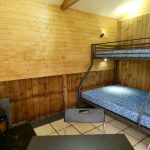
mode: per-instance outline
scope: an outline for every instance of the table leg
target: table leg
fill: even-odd
[[[105,123],[103,123],[103,131],[105,134]]]
[[[147,150],[150,150],[150,143],[149,145]]]
[[[64,135],[66,135],[66,123],[64,121]]]

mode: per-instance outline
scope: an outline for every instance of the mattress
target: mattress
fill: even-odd
[[[138,118],[145,101],[146,101],[147,98],[149,93],[145,91],[136,89],[134,88],[119,85],[115,85],[111,86],[108,86],[85,91],[83,91],[80,96],[88,101],[100,106],[111,111],[129,119],[135,122],[137,122]],[[144,114],[141,118],[141,124],[146,127],[150,128],[150,116]],[[150,102],[148,102],[148,104],[149,106],[146,107],[144,111],[145,112],[150,114],[150,109],[147,109],[150,107]]]
[[[99,50],[95,52],[95,57],[98,58],[113,58],[111,59],[115,58],[113,59],[118,58],[150,58],[150,47],[148,50],[148,48],[146,49],[136,49],[120,50],[107,50],[103,51]]]
[[[141,125],[145,126],[150,128],[150,98],[149,98],[146,106],[144,110],[144,113],[141,118]]]

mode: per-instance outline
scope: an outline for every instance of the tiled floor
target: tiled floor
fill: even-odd
[[[128,139],[133,146],[134,146],[135,150],[147,150],[148,145],[150,142],[150,137],[149,137],[146,135],[119,121],[107,115],[106,116],[106,130],[105,134],[125,134]],[[94,123],[71,123],[67,125],[66,131],[67,135],[74,135],[85,134],[83,135],[92,134],[104,134],[102,124]],[[56,136],[65,134],[64,133],[64,121],[63,119],[59,119],[52,122],[49,121],[45,122],[45,124],[38,127],[35,127],[34,130],[37,135],[56,135]]]

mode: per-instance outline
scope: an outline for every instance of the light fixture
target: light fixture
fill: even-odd
[[[103,60],[106,62],[109,60],[106,58]]]
[[[103,32],[100,36],[101,38],[104,37],[105,34]]]

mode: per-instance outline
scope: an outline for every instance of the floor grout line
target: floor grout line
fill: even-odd
[[[128,135],[137,140],[139,141],[134,145],[132,146],[134,147],[140,143],[142,143],[146,145],[149,145],[146,143],[142,141],[147,138],[148,137],[150,137],[148,135],[144,134],[146,136],[144,137],[140,140],[133,135],[135,134],[131,134],[127,132],[126,133],[126,129],[131,128],[131,126],[127,126],[127,127],[121,130],[116,126],[111,123],[116,120],[120,122],[121,121],[114,118],[112,119],[114,120],[110,120],[106,122],[106,126],[108,124],[110,124],[120,130],[118,133],[115,134],[118,134],[122,132],[124,132]],[[99,129],[98,130],[101,131],[99,128],[103,125],[101,123],[99,126],[95,126],[91,123],[89,121],[89,124],[91,124],[93,128],[87,131],[82,133],[81,131],[80,133],[80,129],[79,131],[74,125],[76,124],[73,124],[69,123],[69,126],[66,127],[66,129],[70,127],[72,127],[76,130],[77,130],[80,135],[83,135],[95,129]],[[47,119],[48,120],[48,124],[54,129],[54,132],[50,132],[50,135],[54,133],[58,133],[56,134],[60,135],[59,132],[59,131],[63,130],[63,128],[58,130],[56,130],[54,126],[50,123],[53,123],[51,122]],[[60,120],[62,119],[57,119],[59,120],[55,120],[54,122]],[[140,133],[142,133],[141,131]]]
[[[137,140],[139,141],[134,145],[132,146],[134,147],[140,143],[143,143],[147,145],[146,143],[142,142],[147,136],[148,138],[147,134],[143,139],[140,140],[135,137],[134,136],[130,134],[125,131],[127,128],[132,127],[130,126],[123,130],[123,132],[124,132],[128,135]]]
[[[142,143],[148,146],[148,145],[142,142],[141,141],[143,140],[140,141],[133,146],[134,147],[138,145],[140,143]]]
[[[118,134],[122,132],[125,132],[125,133],[133,138],[137,139],[138,141],[139,139],[136,138],[126,132],[125,131],[126,129],[130,127],[129,125],[128,127],[124,129],[117,133]],[[141,142],[144,138],[142,140],[138,142],[134,145],[133,146],[134,148],[137,144],[141,143]],[[130,142],[130,141],[129,140],[129,142]],[[143,142],[142,141],[142,143],[143,143]]]
[[[100,125],[96,126],[93,125],[93,123],[89,123],[94,127],[99,127],[103,125],[103,123],[100,123]],[[107,124],[106,122],[105,124]]]
[[[133,135],[129,133],[124,130],[125,133],[138,140],[140,140],[134,136]],[[143,139],[147,137],[146,133],[145,135],[144,133],[145,136]],[[141,132],[140,132],[137,130],[140,134],[141,133],[144,134]],[[130,127],[131,127],[131,126],[130,125]]]
[[[80,131],[71,124],[71,126],[75,129],[81,134],[82,134]]]
[[[123,132],[127,133],[125,131],[129,126],[128,127],[123,129],[119,132],[117,133]],[[128,133],[128,135],[129,135],[129,134]]]
[[[78,130],[74,125],[72,125],[82,136],[84,134]]]
[[[56,133],[55,132],[58,134],[57,130],[51,125],[51,124],[50,122],[50,126],[56,131],[52,133]]]
[[[87,131],[82,134],[84,134],[91,131],[95,129],[97,129],[97,127],[94,127],[94,128]]]
[[[150,136],[148,134],[143,140],[147,138],[150,138]],[[144,142],[143,141],[144,144],[149,145],[150,143],[148,144]]]

